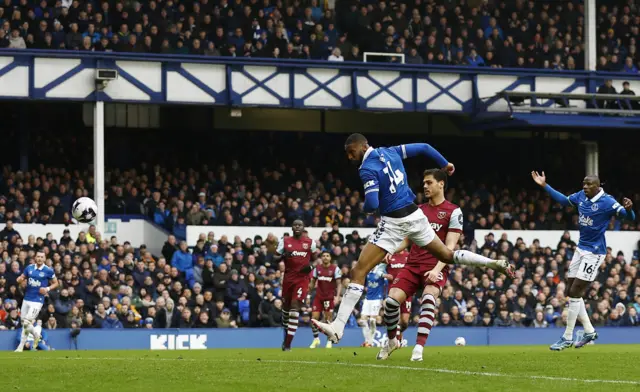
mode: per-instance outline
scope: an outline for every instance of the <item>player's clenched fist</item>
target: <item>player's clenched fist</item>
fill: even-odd
[[[453,163],[449,162],[446,166],[441,169],[446,172],[449,176],[453,175],[455,171],[455,167]]]
[[[627,210],[631,210],[633,206],[633,202],[628,198],[624,198],[622,201],[622,203],[623,207]]]

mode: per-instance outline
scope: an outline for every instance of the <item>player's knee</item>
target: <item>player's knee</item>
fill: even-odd
[[[394,311],[398,309],[399,309],[400,305],[399,301],[394,298],[390,296],[385,299],[385,310]]]

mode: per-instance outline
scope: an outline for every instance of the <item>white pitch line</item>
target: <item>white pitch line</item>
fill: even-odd
[[[321,366],[338,366],[372,368],[402,370],[410,371],[431,372],[449,374],[491,377],[516,378],[521,379],[574,382],[635,385],[640,385],[640,381],[622,380],[586,379],[563,377],[517,374],[512,374],[458,370],[450,369],[417,367],[397,365],[367,364],[344,362],[307,361],[297,360],[273,360],[263,359],[259,360],[239,359],[223,359],[191,358],[163,358],[145,357],[139,359],[143,361],[182,361],[205,362],[234,362],[247,363],[254,362],[284,364],[295,364]],[[119,360],[130,361],[132,358],[113,357],[32,357],[16,356],[13,360],[18,359],[47,360],[75,360],[102,361]]]

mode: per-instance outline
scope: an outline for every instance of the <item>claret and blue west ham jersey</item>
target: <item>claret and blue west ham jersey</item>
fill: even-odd
[[[590,199],[585,195],[584,191],[577,192],[568,197],[569,202],[578,209],[579,215],[579,228],[580,236],[578,248],[597,254],[606,254],[606,243],[605,234],[612,216],[619,214],[624,208],[611,196],[601,189],[598,194]]]
[[[387,265],[383,263],[377,265],[374,269],[369,272],[366,278],[366,284],[367,290],[365,299],[369,300],[382,300],[385,296],[386,280],[384,276],[386,272]]]
[[[27,280],[27,286],[24,300],[32,302],[44,303],[44,295],[39,294],[39,288],[48,287],[50,280],[55,279],[55,273],[53,269],[45,265],[44,265],[39,269],[34,263],[25,268],[23,274]]]
[[[362,164],[359,169],[359,174],[364,185],[364,195],[373,192],[378,192],[379,206],[379,210],[381,215],[403,208],[413,203],[415,199],[415,195],[410,188],[407,182],[407,175],[403,163],[403,159],[407,158],[406,145],[391,147],[369,148],[364,156]]]

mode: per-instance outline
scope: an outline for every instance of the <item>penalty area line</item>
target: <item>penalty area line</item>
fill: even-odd
[[[238,359],[179,358],[168,358],[144,357],[138,359],[144,361],[175,361],[198,362],[228,362],[243,363],[292,364],[318,366],[336,366],[366,368],[389,369],[396,370],[426,372],[486,377],[515,378],[522,379],[573,382],[599,384],[640,385],[640,381],[625,380],[597,379],[585,379],[565,377],[519,374],[512,374],[489,372],[483,372],[438,368],[432,368],[396,365],[356,363],[346,362],[306,361],[300,360]],[[48,360],[107,361],[131,361],[132,358],[124,357],[36,357],[32,357],[16,356],[10,360],[28,359],[33,361]]]

